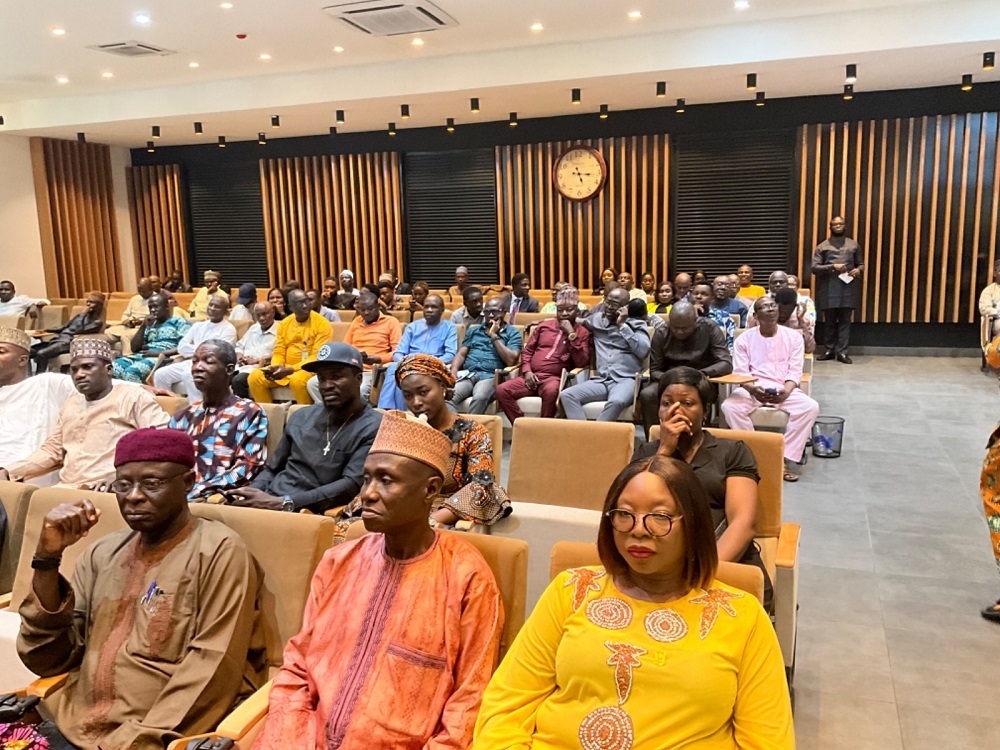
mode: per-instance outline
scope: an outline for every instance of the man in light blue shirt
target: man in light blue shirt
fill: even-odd
[[[443,298],[438,295],[427,295],[423,305],[424,318],[411,323],[404,329],[398,346],[393,355],[393,362],[387,367],[378,401],[378,408],[406,410],[406,405],[401,392],[395,380],[395,373],[398,363],[407,355],[421,353],[436,357],[446,364],[450,364],[454,358],[458,349],[457,328],[452,322],[443,320],[444,306]]]

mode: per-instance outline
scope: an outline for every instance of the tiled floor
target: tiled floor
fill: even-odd
[[[1000,627],[981,619],[979,609],[1000,596],[1000,580],[991,555],[978,492],[978,480],[986,439],[1000,417],[1000,394],[996,379],[979,373],[977,358],[855,357],[852,367],[833,362],[816,363],[813,390],[823,414],[846,417],[844,450],[840,459],[810,459],[798,484],[786,484],[784,517],[802,524],[799,639],[797,655],[795,724],[799,750],[985,750],[1000,747],[996,694]]]
[[[997,381],[978,372],[978,359],[856,357],[854,366],[817,362],[813,391],[823,413],[847,418],[844,451],[838,460],[809,459],[800,482],[786,486],[784,516],[802,525],[799,630],[795,721],[799,747],[805,750],[932,750],[994,748],[1000,746],[1000,723],[996,719],[994,654],[1000,643],[1000,626],[983,621],[978,610],[1000,594],[1000,580],[991,555],[977,488],[985,441],[1000,415]]]

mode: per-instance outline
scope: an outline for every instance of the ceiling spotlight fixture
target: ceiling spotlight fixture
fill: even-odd
[[[656,96],[659,98],[665,98],[667,93],[667,83],[664,81],[659,81],[656,85]]]
[[[155,146],[153,141],[147,141],[147,144],[146,149],[148,153],[154,153],[155,151]]]
[[[446,128],[447,132],[455,132],[455,123],[454,118],[447,118],[446,123]]]
[[[581,88],[573,88],[571,94],[571,100],[573,104],[581,104]]]
[[[102,78],[106,79],[110,79],[114,77],[114,73],[110,71],[106,71],[102,73]]]
[[[69,83],[69,78],[65,76],[57,76],[56,80],[58,84],[65,84]]]
[[[203,123],[197,120],[194,124],[194,133],[197,135],[203,135],[204,131],[203,130]]]
[[[411,45],[419,47],[424,45],[424,41],[422,38],[418,37],[412,40]]]
[[[66,31],[62,28],[53,26],[50,30],[51,34],[57,37],[61,37],[66,35]]]
[[[994,69],[995,65],[995,52],[991,51],[983,53],[983,62],[982,66],[983,70],[990,70]]]
[[[480,113],[480,103],[478,97],[474,97],[470,99],[470,108],[471,112],[476,113]]]
[[[231,2],[226,1],[228,2],[223,2],[220,4],[220,8],[225,10],[229,10],[233,8],[234,6],[235,5]]]
[[[761,107],[765,106],[765,92],[759,90],[756,94],[755,102],[757,107]]]
[[[964,74],[962,77],[961,91],[970,91],[973,87],[973,78],[972,74]]]
[[[402,104],[400,109],[401,111],[401,119],[409,119],[410,115],[409,104]]]
[[[218,135],[218,147],[221,148],[226,148],[226,138],[224,135],[220,135],[219,137]]]
[[[676,102],[676,107],[675,112],[678,114],[684,113],[686,108],[685,105],[685,99],[679,98]]]
[[[628,12],[627,16],[629,20],[637,20],[641,19],[642,15],[641,11],[637,10],[632,11]]]
[[[744,11],[750,9],[750,4],[749,0],[735,0],[734,5],[734,9],[738,11]]]
[[[334,125],[329,128],[329,135],[334,137],[337,133],[337,129]]]
[[[345,120],[345,110],[336,110],[336,115],[335,120],[338,125],[344,124]]]
[[[342,53],[346,50],[345,49],[344,47],[338,45],[333,48],[334,53]]]
[[[200,67],[200,64],[197,62],[191,61],[193,62],[189,62],[189,68],[194,69]]]
[[[77,135],[77,142],[81,144],[85,144],[86,142],[86,136],[84,132],[78,132]]]
[[[845,84],[844,87],[843,99],[846,101],[851,101],[854,97],[854,86],[851,84]]]
[[[601,104],[599,114],[600,119],[607,119],[609,114],[609,108],[607,104]]]
[[[539,22],[535,22],[537,23],[532,24],[530,28],[532,32],[540,32],[544,30],[543,24]]]
[[[149,25],[152,21],[151,17],[148,13],[142,12],[134,15],[133,18],[134,23],[141,25]]]
[[[751,91],[755,91],[757,87],[757,75],[754,73],[749,73],[746,77],[746,86],[747,90]]]
[[[857,64],[848,64],[846,67],[845,83],[849,84],[853,84],[857,82]]]
[[[518,125],[517,114],[516,112],[510,112],[509,119],[509,127],[515,127]]]
[[[161,137],[160,126],[155,125],[151,127],[151,138],[157,139]]]
[[[280,115],[273,115],[271,118],[271,128],[280,128]]]
[[[258,58],[262,61],[267,61],[271,60],[271,55],[267,53],[262,53]]]
[[[396,134],[396,127],[394,122],[389,122],[388,125],[388,135],[391,136],[395,136]]]
[[[258,135],[258,141],[257,141],[259,145],[266,145],[267,141],[265,132],[259,132]]]

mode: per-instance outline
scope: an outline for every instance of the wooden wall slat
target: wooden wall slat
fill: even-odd
[[[180,166],[176,165],[127,167],[126,172],[132,233],[137,272],[140,277],[157,275],[165,279],[174,269],[180,269],[188,277],[188,247],[181,192]],[[270,218],[265,211],[265,223]]]

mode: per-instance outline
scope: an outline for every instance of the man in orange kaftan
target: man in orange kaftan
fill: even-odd
[[[362,519],[370,534],[327,552],[315,573],[301,631],[287,643],[283,666],[271,685],[267,720],[253,750],[284,750],[289,747],[343,749],[467,748],[484,691],[495,665],[504,618],[499,591],[490,569],[477,550],[455,534],[435,531],[428,526],[428,512],[441,487],[451,448],[450,439],[429,426],[393,410],[385,415],[364,468]]]

